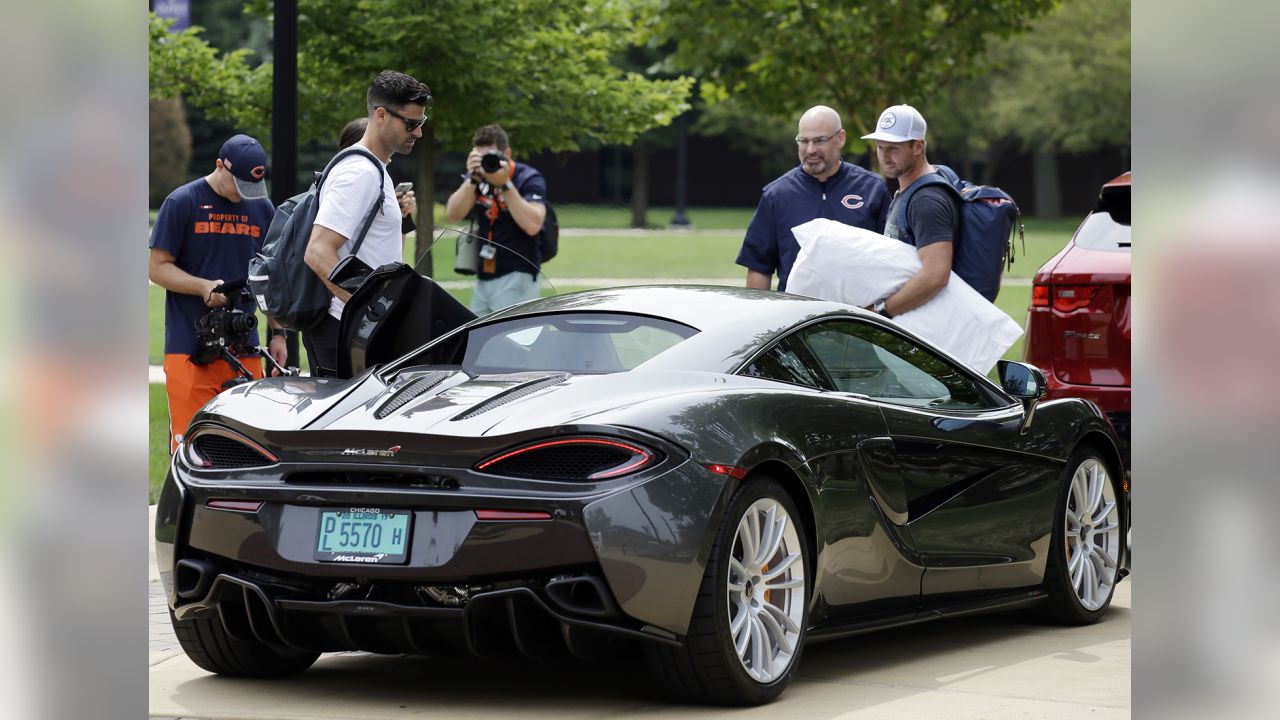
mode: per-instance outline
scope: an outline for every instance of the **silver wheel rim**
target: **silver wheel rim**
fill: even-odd
[[[1113,485],[1104,465],[1094,458],[1088,458],[1079,465],[1072,477],[1065,514],[1065,540],[1066,566],[1073,590],[1082,606],[1091,611],[1099,610],[1108,601],[1115,583],[1118,568],[1120,533],[1119,510]]]
[[[738,659],[750,677],[761,684],[771,682],[782,676],[791,665],[798,648],[804,608],[804,563],[800,541],[794,523],[784,507],[774,499],[762,498],[749,507],[738,523],[729,560],[727,611],[731,634]]]

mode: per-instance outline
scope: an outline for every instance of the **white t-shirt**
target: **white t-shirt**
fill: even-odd
[[[315,223],[338,233],[347,239],[338,252],[339,259],[350,255],[354,237],[359,233],[363,221],[375,199],[381,177],[382,209],[375,217],[356,256],[375,269],[382,265],[403,260],[401,214],[390,176],[385,170],[381,171],[367,158],[352,154],[339,162],[330,172],[320,190],[318,208]],[[344,302],[335,297],[331,300],[330,313],[335,318],[341,318]]]

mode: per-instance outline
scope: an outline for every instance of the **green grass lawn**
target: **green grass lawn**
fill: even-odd
[[[555,204],[555,210],[561,227],[608,229],[623,229],[631,227],[631,209],[626,206]],[[745,229],[754,211],[752,207],[719,208],[715,207],[700,207],[686,209],[686,217],[690,222],[690,230],[738,230]],[[674,208],[669,206],[655,206],[648,209],[646,219],[651,228],[667,228],[674,216]]]
[[[155,504],[167,470],[169,457],[168,415],[166,394],[163,384],[156,383],[149,386],[149,504]]]
[[[603,228],[603,232],[562,235],[559,255],[544,270],[559,294],[587,288],[573,278],[745,278],[745,270],[733,263],[752,212],[750,208],[695,208],[688,210],[695,230],[658,230],[633,234],[620,234],[615,231],[628,227],[630,217],[628,208],[572,206],[556,207],[563,228]],[[1026,252],[1019,243],[1014,266],[1005,272],[1007,278],[1030,278],[1041,265],[1065,245],[1080,220],[1039,221],[1033,218],[1024,220],[1026,228]],[[151,431],[150,440],[150,500],[154,503],[168,462],[167,406],[162,384],[150,386]],[[163,360],[163,289],[153,285],[149,289],[150,364],[160,365]],[[995,303],[1022,327],[1025,323],[1030,287],[1004,287]],[[438,280],[471,280],[453,273],[454,245],[448,235],[432,250]],[[650,220],[669,221],[670,208],[651,209]],[[1004,356],[1010,359],[1021,359],[1023,344],[1021,338]],[[462,303],[470,302],[470,288],[449,290]],[[412,238],[405,257],[412,258]],[[550,288],[543,288],[543,295],[555,294]],[[259,323],[265,327],[265,320],[259,315]]]

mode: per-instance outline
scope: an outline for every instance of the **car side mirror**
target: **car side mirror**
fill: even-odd
[[[997,363],[999,376],[1003,390],[1009,395],[1022,400],[1038,400],[1046,395],[1047,387],[1044,375],[1040,369],[1032,365],[1013,361],[1001,360]]]
[[[1047,384],[1043,372],[1038,368],[1030,364],[1000,359],[997,364],[1002,389],[1011,396],[1021,401],[1026,415],[1019,431],[1025,431],[1032,421],[1038,401],[1047,394]]]

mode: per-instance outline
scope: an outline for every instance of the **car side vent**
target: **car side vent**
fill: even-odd
[[[452,418],[452,421],[469,419],[518,399],[529,395],[538,391],[561,383],[568,379],[569,375],[565,372],[549,376],[544,376],[540,379],[514,387],[495,396]]]
[[[599,480],[622,476],[653,465],[661,459],[660,454],[639,445],[610,438],[579,437],[549,440],[538,442],[501,453],[478,464],[475,469],[485,473],[532,479]]]
[[[195,456],[203,461],[199,463],[200,467],[210,469],[228,469],[252,467],[274,464],[276,460],[244,443],[220,434],[205,433],[198,436],[192,441],[192,448]]]
[[[431,372],[425,374],[409,383],[390,398],[375,413],[376,419],[383,419],[391,415],[414,399],[434,387],[453,374],[452,372]]]

